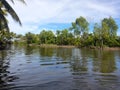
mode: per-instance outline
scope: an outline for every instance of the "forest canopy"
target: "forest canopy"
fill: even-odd
[[[111,47],[119,47],[120,45],[120,37],[118,36],[117,35],[118,26],[114,19],[111,17],[102,19],[100,23],[95,23],[92,31],[94,32],[90,33],[89,23],[86,18],[85,18],[81,16],[80,17],[75,20],[75,21],[71,23],[71,27],[70,27],[66,29],[60,30],[56,30],[56,32],[54,32],[51,30],[42,30],[39,34],[35,34],[30,32],[26,33],[24,37],[23,35],[21,40],[23,40],[28,44],[49,44],[66,45],[72,45],[80,47],[88,47],[95,46],[102,47],[106,46]]]

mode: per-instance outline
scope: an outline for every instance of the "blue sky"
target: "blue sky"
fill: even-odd
[[[27,4],[28,5],[25,5],[16,0],[16,2],[14,5],[10,2],[9,2],[13,7],[17,13],[21,20],[23,25],[21,27],[12,20],[10,16],[8,16],[10,29],[14,32],[18,34],[24,34],[27,32],[39,33],[40,31],[44,29],[47,30],[54,30],[52,31],[60,30],[66,28],[68,28],[71,24],[71,22],[75,21],[75,19],[81,16],[85,17],[89,22],[90,23],[94,24],[92,23],[99,22],[104,18],[112,16],[116,20],[118,25],[120,25],[120,12],[119,14],[120,8],[120,0],[25,0]],[[120,30],[118,30],[118,34],[120,35]]]

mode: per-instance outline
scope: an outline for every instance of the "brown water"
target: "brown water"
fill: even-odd
[[[88,49],[68,48],[49,48],[29,47],[18,46],[14,46],[9,50],[0,51],[0,90],[120,90],[120,50],[112,51],[106,50],[108,51],[92,50]]]

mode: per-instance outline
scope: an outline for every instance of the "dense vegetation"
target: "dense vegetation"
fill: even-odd
[[[102,47],[106,46],[111,47],[119,47],[120,45],[120,37],[118,36],[117,35],[118,26],[115,21],[112,17],[106,18],[105,17],[102,21],[101,19],[101,23],[95,23],[91,34],[90,32],[91,32],[89,28],[89,22],[85,19],[87,18],[82,17],[82,16],[78,18],[73,22],[72,23],[70,28],[62,30],[58,30],[55,32],[54,32],[50,30],[44,30],[39,33],[40,34],[36,34],[29,32],[24,35],[25,36],[21,35],[17,35],[14,33],[9,31],[8,22],[7,18],[6,17],[8,14],[12,16],[11,17],[21,25],[21,22],[19,18],[14,10],[9,4],[6,0],[0,0],[0,49],[4,47],[13,40],[15,40],[15,42],[23,42],[29,44],[35,44],[39,45],[44,44],[48,44],[65,45],[72,45],[80,47]],[[25,3],[24,0],[19,0],[21,1],[24,3]],[[10,0],[10,1],[14,3],[14,0]]]
[[[4,49],[10,42],[12,38],[13,34],[14,33],[10,32],[8,24],[8,21],[6,16],[9,15],[17,22],[21,25],[21,22],[19,18],[14,10],[10,5],[8,2],[9,1],[4,0],[0,0],[0,49]],[[13,4],[14,2],[14,0],[8,0],[11,1]],[[24,3],[25,3],[24,0],[18,0],[21,1]]]
[[[80,47],[102,47],[106,46],[111,47],[119,47],[120,45],[120,38],[117,34],[118,27],[115,21],[112,17],[106,18],[105,18],[100,22],[102,23],[95,23],[93,28],[93,32],[92,33],[88,33],[90,32],[89,26],[89,22],[83,17],[80,17],[76,19],[75,22],[72,22],[72,26],[70,28],[62,30],[58,30],[55,32],[50,31],[52,30],[44,30],[39,33],[40,34],[36,34],[29,32],[24,35],[26,36],[21,36],[21,40],[27,43],[28,44],[39,44],[37,45],[44,44],[49,44],[66,45],[74,45]]]

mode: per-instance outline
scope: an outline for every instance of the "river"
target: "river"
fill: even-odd
[[[6,50],[0,51],[0,90],[119,90],[120,88],[120,51],[118,50],[107,50],[103,51],[99,50],[84,49],[74,48],[51,48],[29,47],[17,45],[16,46],[12,46],[9,50]]]

